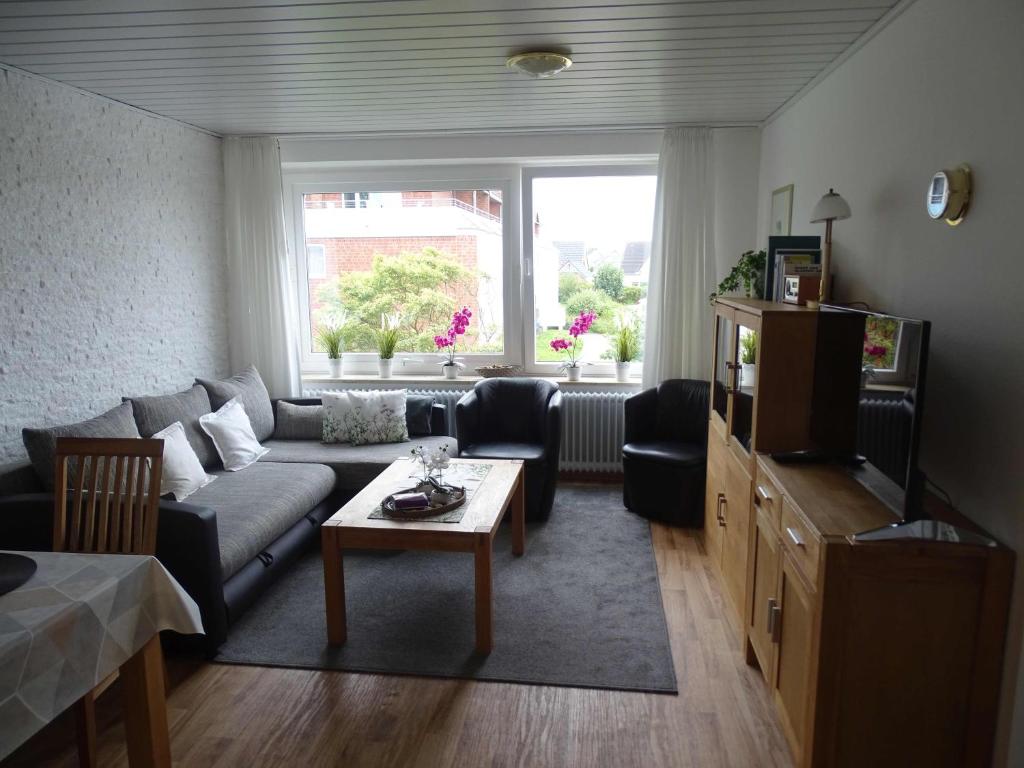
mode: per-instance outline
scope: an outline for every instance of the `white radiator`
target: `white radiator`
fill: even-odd
[[[563,416],[560,469],[567,471],[622,472],[621,451],[624,440],[624,401],[633,393],[568,391],[563,389],[562,418]],[[409,394],[429,395],[447,408],[447,428],[450,435],[455,435],[455,405],[469,387],[465,388],[425,389],[409,388]],[[379,385],[368,383],[348,384],[344,387],[324,387],[304,389],[304,397],[318,397],[326,390],[353,389],[380,389]]]

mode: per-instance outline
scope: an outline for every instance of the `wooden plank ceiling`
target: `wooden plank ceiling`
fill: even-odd
[[[278,134],[656,126],[675,123],[741,123],[762,121],[816,75],[895,5],[895,0],[443,0],[163,0],[51,0],[24,2],[0,2],[0,62],[223,134]],[[531,80],[504,67],[507,56],[534,48],[569,52],[575,64],[552,80]]]

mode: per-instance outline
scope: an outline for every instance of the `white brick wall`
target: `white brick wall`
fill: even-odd
[[[226,285],[222,203],[223,180],[220,141],[195,130],[60,86],[0,69],[0,464],[25,457],[20,434],[22,426],[61,423],[89,417],[117,404],[123,395],[164,393],[184,389],[196,375],[220,375],[227,371]]]

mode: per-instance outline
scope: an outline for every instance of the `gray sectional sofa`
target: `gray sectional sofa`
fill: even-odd
[[[120,407],[79,425],[23,431],[31,463],[0,468],[0,549],[48,550],[51,546],[53,505],[52,454],[57,436],[150,436],[176,421],[182,421],[190,443],[208,472],[218,478],[180,502],[162,499],[158,524],[157,557],[198,603],[206,632],[205,638],[178,639],[177,643],[211,652],[225,640],[229,625],[306,549],[318,541],[318,527],[396,458],[408,456],[413,446],[449,445],[450,455],[459,455],[456,440],[445,433],[445,409],[430,398],[409,396],[407,414],[411,442],[377,445],[322,444],[319,440],[318,399],[270,400],[254,369],[225,382],[200,381],[186,392],[156,397],[126,398]],[[270,451],[256,463],[238,472],[225,472],[211,442],[198,426],[198,417],[218,408],[233,395],[243,401],[258,438]]]

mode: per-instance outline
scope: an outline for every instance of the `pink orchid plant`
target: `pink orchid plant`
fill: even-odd
[[[455,357],[456,342],[459,336],[464,335],[469,326],[472,313],[470,309],[464,306],[461,310],[456,311],[453,315],[449,327],[444,335],[434,335],[434,341],[436,348],[440,351],[444,351],[448,358],[445,366],[456,366]]]
[[[569,330],[569,334],[572,338],[571,342],[564,338],[556,338],[551,340],[550,345],[551,349],[557,352],[566,352],[568,361],[564,367],[569,368],[574,368],[578,367],[577,355],[579,351],[580,337],[588,332],[598,315],[593,311],[582,311],[574,320]]]

